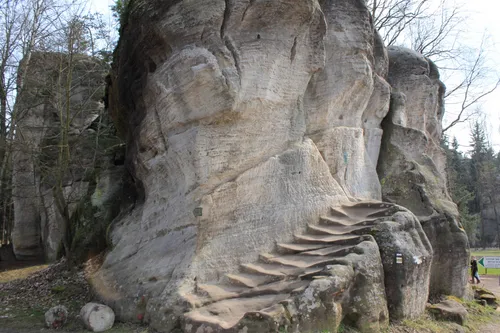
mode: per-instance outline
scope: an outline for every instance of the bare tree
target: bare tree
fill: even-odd
[[[442,132],[444,134],[456,125],[475,117],[480,113],[480,103],[499,86],[498,75],[487,66],[487,37],[483,38],[477,47],[464,44],[460,37],[463,32],[466,16],[455,2],[448,0],[442,0],[435,2],[428,0],[368,0],[367,4],[373,16],[374,25],[387,45],[400,45],[413,49],[433,61],[440,69],[444,81],[449,88],[445,96],[447,108],[447,122]]]
[[[54,52],[60,55],[58,74],[61,81],[58,84],[58,117],[61,125],[55,132],[58,142],[56,146],[61,150],[56,165],[50,172],[59,177],[59,182],[53,183],[54,197],[62,216],[67,217],[66,211],[69,204],[59,190],[64,182],[72,161],[70,153],[69,134],[72,128],[75,115],[69,102],[79,92],[75,90],[72,69],[80,64],[80,59],[83,55],[90,56],[109,54],[113,45],[108,32],[112,27],[106,27],[100,15],[88,13],[86,0],[0,0],[0,164],[0,203],[2,223],[2,243],[6,243],[12,228],[13,211],[12,196],[22,197],[27,195],[26,189],[31,184],[33,188],[40,180],[40,153],[43,148],[30,139],[30,126],[20,125],[36,105],[30,105],[21,101],[28,73],[32,70],[32,56],[34,52]],[[12,180],[16,176],[13,166],[13,157],[20,149],[31,156],[27,167],[32,175],[28,183],[22,181],[13,185]],[[31,191],[32,200],[39,196],[35,191]],[[96,69],[89,68],[89,73]]]

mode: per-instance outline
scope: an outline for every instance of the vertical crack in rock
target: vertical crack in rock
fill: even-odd
[[[297,36],[296,38],[295,36],[293,45],[291,49],[291,53],[290,58],[291,62],[293,62],[295,58],[296,54],[297,40]]]
[[[226,28],[227,28],[228,22],[231,12],[230,4],[230,0],[225,0],[225,8],[224,12],[223,19],[220,31],[220,38],[224,40]]]
[[[155,107],[155,117],[157,125],[158,131],[160,134],[162,142],[164,146],[164,152],[168,151],[167,150],[167,141],[163,132],[161,124],[161,119],[159,115],[158,109],[159,108]]]
[[[242,17],[241,21],[243,21],[245,19],[247,12],[251,6],[255,3],[255,0],[250,0],[249,4],[248,5],[245,9],[242,15]]]
[[[239,55],[233,41],[232,41],[230,37],[226,36],[224,39],[224,43],[225,45],[231,53],[232,57],[233,57],[235,66],[237,71],[240,83],[240,87],[241,85],[241,75],[240,60]]]
[[[225,7],[224,11],[223,20],[220,31],[220,36],[228,50],[229,50],[233,58],[234,62],[238,75],[241,87],[241,78],[240,59],[236,48],[232,39],[228,36],[226,36],[226,31],[231,13],[230,0],[225,0]]]

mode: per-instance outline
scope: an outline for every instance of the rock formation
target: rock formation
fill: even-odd
[[[451,200],[446,187],[445,167],[446,161],[445,155],[439,145],[441,134],[441,122],[444,110],[444,84],[440,81],[437,68],[431,61],[413,51],[404,48],[393,47],[389,49],[389,69],[388,80],[393,88],[391,100],[391,111],[383,122],[384,138],[379,160],[378,169],[382,185],[382,192],[384,200],[402,205],[412,211],[419,219],[432,245],[434,252],[430,289],[431,295],[447,294],[464,297],[467,283],[468,253],[468,243],[466,234],[459,224],[457,207]]]
[[[488,247],[494,247],[499,246],[500,242],[500,195],[495,195],[493,196],[485,196],[482,201],[482,206],[480,214],[482,220],[481,225],[484,230],[481,230],[481,238],[484,239],[484,244]]]
[[[114,175],[115,186],[108,196],[121,190],[120,182],[123,172],[113,165],[113,156],[106,149],[116,143],[106,126],[106,121],[103,117],[104,107],[102,100],[104,93],[104,79],[107,68],[103,63],[87,56],[76,55],[69,63],[69,57],[61,53],[43,52],[36,52],[31,55],[24,79],[23,85],[16,102],[16,144],[13,154],[13,200],[15,216],[12,238],[15,256],[19,259],[27,259],[44,255],[51,262],[61,254],[63,236],[67,227],[61,211],[57,206],[55,191],[58,176],[62,178],[62,187],[61,191],[69,216],[74,223],[72,232],[76,241],[81,238],[80,246],[85,246],[83,239],[89,236],[82,231],[84,222],[80,221],[80,215],[84,215],[83,208],[90,205],[90,196],[98,189],[104,187],[109,175]],[[61,138],[65,134],[68,138],[69,151],[61,163]],[[94,206],[99,207],[89,214],[105,214],[106,209],[99,210],[106,201],[101,198]],[[108,171],[102,173],[98,168]]]
[[[445,192],[443,157],[437,144],[442,113],[441,87],[435,66],[420,56],[417,69],[411,61],[388,53],[371,23],[369,12],[362,0],[315,0],[295,1],[212,0],[206,1],[132,1],[127,9],[109,87],[109,106],[118,128],[127,139],[126,163],[134,179],[135,201],[111,226],[111,248],[93,286],[121,320],[143,321],[164,332],[274,332],[280,330],[305,333],[325,329],[335,330],[342,321],[365,332],[378,332],[393,318],[416,317],[424,311],[429,290],[460,295],[466,286],[465,267],[467,242],[456,221],[456,210]],[[431,193],[422,209],[413,203],[413,197],[393,194],[396,184],[413,195],[417,185]],[[418,162],[427,166],[409,184],[405,161]],[[452,264],[446,264],[447,273],[438,277],[436,268],[450,257],[447,249],[455,250]],[[389,147],[404,142],[415,141],[415,146],[402,152]],[[405,75],[415,78],[414,83],[404,81]],[[438,242],[437,231],[447,236]],[[438,262],[432,265],[434,251]],[[394,203],[381,203],[382,198]]]

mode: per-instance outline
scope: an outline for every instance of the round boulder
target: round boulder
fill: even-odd
[[[48,310],[45,314],[45,322],[47,327],[50,328],[54,329],[61,328],[66,322],[68,318],[68,311],[66,307],[61,305],[52,308]]]
[[[449,299],[436,304],[432,305],[428,307],[428,311],[433,314],[436,319],[441,320],[454,322],[460,325],[464,326],[468,313],[464,306],[458,302],[450,299]]]
[[[110,329],[114,325],[115,316],[113,310],[108,306],[96,303],[88,303],[84,306],[83,306],[80,312],[80,316],[86,328],[94,332],[103,332]]]

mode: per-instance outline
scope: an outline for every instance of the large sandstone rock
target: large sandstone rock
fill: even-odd
[[[432,247],[417,218],[411,213],[400,207],[395,206],[391,219],[378,223],[374,236],[379,246],[384,268],[384,278],[389,310],[392,319],[415,318],[422,314],[425,310],[429,294],[429,287],[432,259]]]
[[[381,123],[389,109],[390,87],[386,80],[389,58],[371,23],[369,12],[362,0],[287,1],[211,0],[207,1],[130,2],[108,89],[110,108],[118,127],[127,140],[127,166],[134,179],[135,201],[117,218],[110,231],[112,247],[93,283],[95,289],[121,320],[141,321],[165,332],[273,332],[283,329],[304,333],[336,329],[341,320],[365,332],[379,332],[388,324],[386,289],[398,304],[393,312],[403,317],[420,315],[427,296],[432,251],[416,217],[408,211],[395,216],[391,204],[381,204],[381,186],[376,170],[382,138]],[[404,275],[418,274],[423,281],[413,280],[393,290],[384,279],[384,269],[391,281],[402,281],[391,273],[393,251],[401,251],[406,257],[418,261],[404,265]],[[380,222],[380,247],[371,235]],[[422,282],[421,294],[414,299],[399,294],[417,295],[418,282]]]
[[[100,61],[84,55],[77,55],[73,57],[69,106],[66,108],[65,95],[60,93],[66,89],[68,57],[62,53],[34,52],[24,75],[24,81],[15,106],[17,115],[15,149],[13,155],[13,194],[14,216],[12,239],[15,255],[19,259],[43,256],[51,262],[61,254],[61,242],[66,229],[66,223],[55,202],[53,190],[59,176],[62,178],[62,195],[67,204],[68,212],[75,224],[84,224],[78,219],[82,212],[83,203],[94,191],[100,170],[110,168],[114,159],[106,149],[117,143],[106,122],[102,100],[104,93],[104,77],[108,67]],[[70,116],[68,131],[68,141],[70,148],[67,168],[58,162],[62,123]],[[74,225],[71,232],[79,229],[80,225]]]
[[[447,194],[445,172],[445,156],[439,145],[441,133],[441,121],[444,110],[443,102],[444,86],[440,80],[436,66],[429,60],[414,52],[405,48],[391,47],[389,51],[389,82],[393,88],[390,112],[383,124],[384,134],[382,148],[379,159],[378,172],[381,180],[383,199],[409,208],[418,217],[434,251],[430,287],[430,294],[452,294],[460,297],[464,296],[467,282],[468,253],[469,249],[466,234],[459,224],[457,207]]]

